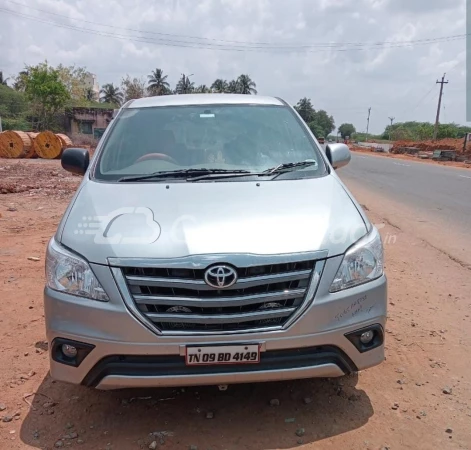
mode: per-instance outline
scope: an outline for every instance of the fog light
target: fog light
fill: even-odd
[[[367,327],[362,328],[349,333],[345,334],[345,336],[356,348],[360,353],[363,353],[374,349],[383,345],[384,341],[384,334],[382,326],[379,324],[375,324]]]
[[[368,330],[360,335],[360,340],[362,344],[368,344],[372,341],[374,337],[374,333],[372,330]]]
[[[69,358],[74,358],[76,357],[78,352],[76,347],[73,346],[68,344],[63,344],[61,347],[62,352],[64,355],[65,356]]]
[[[86,357],[95,347],[94,345],[77,341],[61,338],[55,338],[51,344],[51,356],[54,361],[63,364],[75,367],[78,367]]]

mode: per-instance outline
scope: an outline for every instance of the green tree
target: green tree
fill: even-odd
[[[238,77],[238,78],[236,82],[238,88],[237,92],[242,94],[251,95],[256,95],[257,93],[256,87],[256,83],[251,79],[249,75],[243,74]]]
[[[315,122],[310,122],[308,125],[310,129],[315,136],[317,138],[324,137],[326,136],[323,129]]]
[[[13,89],[3,84],[0,84],[0,116],[2,119],[2,126],[3,130],[22,130],[26,131],[32,129],[27,117],[30,106],[24,94]]]
[[[0,85],[8,86],[7,82],[8,80],[8,78],[4,78],[3,73],[4,72],[0,71]]]
[[[317,110],[319,111],[314,111],[313,118],[312,116],[311,122],[315,123],[323,133],[322,137],[328,136],[335,128],[335,123],[333,117],[328,115],[326,111],[322,110]]]
[[[170,89],[170,84],[166,81],[168,76],[164,74],[162,69],[156,68],[148,77],[148,89],[150,94],[154,96],[167,95]]]
[[[176,90],[175,90],[177,94],[188,94],[193,92],[194,90],[194,82],[191,82],[188,75],[187,77],[184,73],[178,82],[176,86]]]
[[[305,98],[300,99],[295,107],[294,106],[295,109],[303,119],[306,123],[310,123],[313,120],[315,112],[311,100],[305,97]]]
[[[471,133],[471,127],[465,126],[458,126],[457,131],[457,137],[460,138],[464,138],[464,137],[467,133]]]
[[[220,79],[216,79],[211,86],[211,90],[215,93],[226,93],[228,90],[228,83],[226,80]]]
[[[27,99],[29,99],[32,105],[34,114],[36,118],[36,129],[43,130],[53,128],[56,115],[63,110],[71,95],[61,80],[59,71],[51,67],[46,62],[35,66],[27,66],[28,75],[25,79],[25,91]]]
[[[197,93],[211,93],[211,89],[205,85],[204,84],[197,87],[194,92]]]
[[[227,84],[226,91],[224,92],[234,94],[241,93],[241,87],[238,82],[237,80],[232,80]]]
[[[124,99],[123,93],[120,91],[119,87],[115,87],[112,82],[107,84],[103,85],[100,91],[100,101],[104,103],[108,103],[113,104],[117,106],[121,105]]]
[[[87,90],[89,87],[87,84],[87,77],[91,76],[87,71],[85,67],[65,66],[59,64],[56,69],[58,71],[59,77],[62,82],[66,87],[72,100],[82,100],[86,99],[87,95]]]
[[[344,123],[339,126],[338,130],[343,138],[345,139],[347,136],[352,137],[355,132],[356,134],[356,130],[353,124],[349,123]]]
[[[127,74],[122,80],[121,85],[121,89],[123,93],[125,102],[133,99],[137,99],[145,97],[147,92],[146,85],[145,81],[141,78],[136,77],[132,78]]]
[[[384,139],[388,139],[390,134],[392,140],[409,140],[416,141],[432,139],[434,128],[434,124],[427,122],[422,122],[410,121],[408,122],[398,122],[386,127],[381,137]],[[454,123],[448,124],[439,124],[439,128],[437,137],[440,139],[443,138],[459,138],[464,137],[467,127],[462,127]]]
[[[22,70],[14,80],[13,87],[16,91],[23,92],[25,91],[26,84],[26,80],[29,75],[29,74],[28,70]]]

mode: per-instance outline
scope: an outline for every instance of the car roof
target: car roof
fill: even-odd
[[[133,100],[124,105],[124,108],[141,108],[150,107],[173,106],[206,105],[224,104],[245,105],[269,105],[280,106],[285,105],[283,101],[277,98],[265,96],[237,94],[183,94],[181,95],[169,95],[149,97]]]

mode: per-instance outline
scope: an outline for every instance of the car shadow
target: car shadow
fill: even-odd
[[[262,450],[275,448],[286,449],[317,441],[354,430],[364,425],[374,413],[370,400],[364,391],[357,389],[357,374],[340,378],[303,380],[290,382],[268,383],[229,386],[228,391],[219,391],[217,387],[200,387],[180,389],[154,389],[107,391],[100,391],[53,381],[49,376],[45,378],[33,397],[28,399],[31,406],[21,428],[21,440],[31,447],[52,449],[56,448],[113,449],[159,448],[164,444],[167,449],[197,448],[201,450],[244,449]]]

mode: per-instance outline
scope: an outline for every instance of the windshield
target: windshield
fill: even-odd
[[[326,168],[315,142],[289,107],[283,106],[249,105],[206,105],[139,108],[126,109],[117,117],[98,159],[95,171],[95,178],[105,180],[118,180],[124,177],[190,169],[215,169],[227,171],[244,171],[259,173],[282,164],[307,161],[311,164],[299,165],[296,170],[282,175],[289,178],[320,176],[325,174]]]

